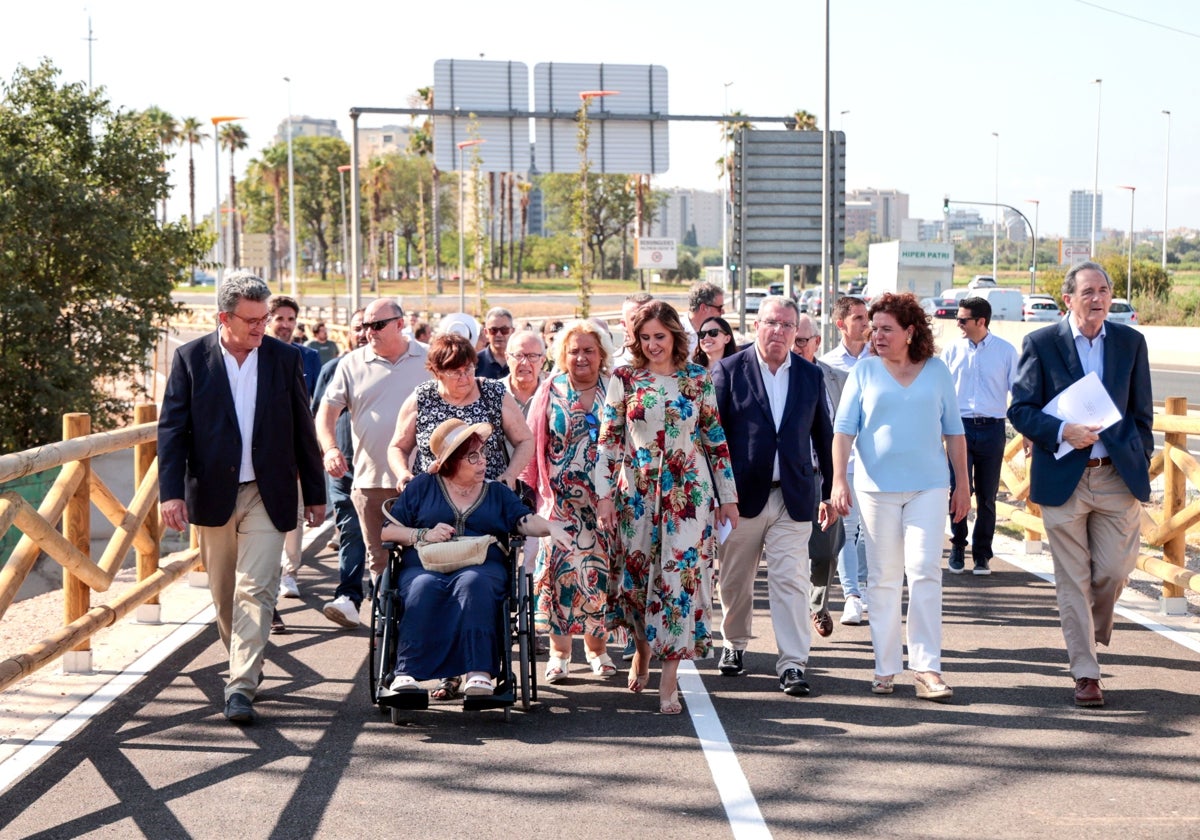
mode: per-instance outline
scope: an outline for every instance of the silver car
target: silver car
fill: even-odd
[[[1138,324],[1137,313],[1131,303],[1126,298],[1114,298],[1107,316],[1107,320],[1117,323],[1129,324],[1134,325]]]
[[[1054,301],[1041,298],[1031,298],[1027,297],[1024,303],[1022,320],[1026,322],[1055,322],[1059,320],[1062,314]]]

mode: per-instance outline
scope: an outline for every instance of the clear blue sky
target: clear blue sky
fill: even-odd
[[[94,28],[93,77],[117,105],[138,109],[154,104],[178,116],[244,115],[251,145],[238,167],[268,144],[287,111],[289,75],[293,113],[337,118],[348,138],[350,106],[405,107],[412,90],[431,83],[438,58],[516,60],[532,66],[548,61],[662,64],[668,68],[672,113],[720,113],[727,106],[751,114],[785,114],[801,107],[823,116],[823,8],[820,0],[775,0],[743,2],[614,0],[591,6],[540,0],[423,4],[348,0],[338,3],[271,3],[249,0],[180,4],[126,0],[9,2],[0,27],[0,69],[6,82],[16,67],[50,57],[70,80],[87,80],[87,20]],[[1040,233],[1066,233],[1069,190],[1093,188],[1097,132],[1097,77],[1101,87],[1099,180],[1107,227],[1127,229],[1130,203],[1120,184],[1137,186],[1135,229],[1161,229],[1167,120],[1160,111],[1171,110],[1169,225],[1200,228],[1200,134],[1200,4],[1190,0],[1003,0],[921,0],[832,0],[830,123],[847,132],[848,187],[894,188],[911,194],[910,215],[940,219],[942,196],[991,202],[999,173],[999,201],[1032,211],[1026,199],[1040,199]],[[675,123],[671,128],[671,168],[655,185],[717,188],[715,161],[722,152],[716,125]],[[198,207],[212,207],[212,144],[197,155]],[[177,158],[173,215],[186,212],[186,151]]]

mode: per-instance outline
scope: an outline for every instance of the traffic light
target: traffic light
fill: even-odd
[[[944,197],[943,210],[944,215],[949,215],[949,208],[950,200],[948,196]]]

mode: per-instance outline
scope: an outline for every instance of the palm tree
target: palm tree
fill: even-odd
[[[238,220],[236,196],[235,153],[248,148],[248,134],[240,124],[231,122],[221,126],[219,134],[219,141],[222,148],[228,150],[230,155],[230,239],[232,246],[232,263],[234,267],[240,266],[240,261],[238,235]]]
[[[179,141],[179,125],[172,115],[156,106],[152,106],[143,112],[142,116],[157,138],[164,157],[163,168],[166,164],[166,159],[170,157],[170,147],[176,145]],[[162,197],[162,223],[166,225],[167,217],[167,197],[165,193]]]
[[[439,295],[443,292],[440,222],[440,170],[433,164],[431,171],[431,207],[436,283],[436,290]],[[433,156],[433,118],[427,118],[422,125],[411,133],[409,143],[409,151],[421,157]],[[413,107],[421,106],[432,109],[434,93],[432,86],[417,89],[414,95],[409,98],[409,104]]]
[[[271,191],[274,209],[273,217],[271,259],[268,279],[272,281],[278,279],[284,251],[285,231],[282,209],[284,190],[287,177],[287,152],[285,143],[280,143],[263,150],[261,159],[252,159],[248,166],[248,173],[258,179]]]
[[[201,145],[207,138],[207,134],[202,131],[203,123],[195,117],[188,117],[183,120],[179,133],[181,142],[187,144],[189,155],[189,193],[190,223],[191,229],[195,230],[195,169],[193,153],[194,146]]]
[[[815,131],[818,127],[817,116],[803,109],[799,109],[794,112],[793,118],[785,123],[788,130],[810,131]]]

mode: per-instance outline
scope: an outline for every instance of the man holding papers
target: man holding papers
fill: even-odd
[[[1105,321],[1112,302],[1112,282],[1100,264],[1086,261],[1068,270],[1061,290],[1070,313],[1059,323],[1033,332],[1025,339],[1008,419],[1032,444],[1030,500],[1040,505],[1054,563],[1058,607],[1078,706],[1104,705],[1096,645],[1110,643],[1115,604],[1136,561],[1140,540],[1140,503],[1149,500],[1149,463],[1153,451],[1151,382],[1145,338],[1133,328]],[[1054,398],[1090,373],[1095,373],[1120,417],[1110,425],[1105,406],[1087,398],[1085,383],[1073,395],[1084,399],[1061,399],[1052,407],[1058,414],[1045,411]],[[1063,443],[1070,447],[1062,457],[1055,457]]]

